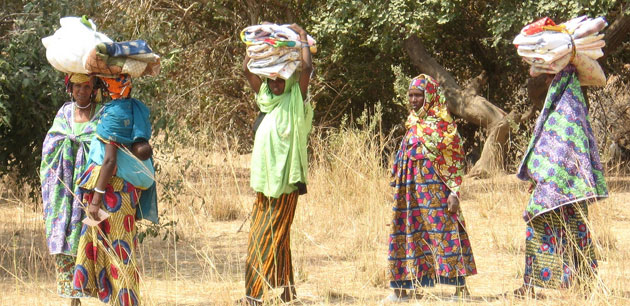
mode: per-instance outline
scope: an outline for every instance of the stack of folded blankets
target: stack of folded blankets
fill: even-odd
[[[247,45],[247,55],[251,58],[247,65],[250,72],[265,78],[275,79],[279,77],[283,79],[287,79],[291,77],[296,70],[300,70],[301,62],[301,55],[300,50],[302,46],[299,35],[290,29],[288,25],[266,24],[250,26],[241,31],[240,36],[242,41]],[[308,43],[311,53],[317,53],[316,42],[311,36],[308,36]]]
[[[85,17],[65,17],[60,19],[61,28],[56,31],[53,35],[42,39],[42,42],[46,48],[46,58],[55,69],[69,74],[74,73],[104,75],[109,76],[123,74],[129,74],[132,78],[147,75],[158,75],[160,70],[160,57],[151,50],[145,41],[139,40],[127,42],[114,42],[104,34],[97,32],[95,24]]]
[[[576,66],[578,73],[578,78],[582,86],[604,86],[606,82],[605,74],[596,60],[604,55],[602,49],[605,45],[604,34],[598,34],[607,24],[606,20],[602,17],[592,19],[582,15],[557,26],[550,18],[546,17],[524,27],[513,42],[517,47],[519,55],[523,57],[524,61],[531,65],[529,74],[534,77],[544,73],[551,74],[556,74],[570,63]]]
[[[90,51],[84,64],[87,71],[91,73],[109,75],[128,74],[132,77],[138,77],[146,75],[155,75],[159,74],[160,68],[160,57],[151,50],[145,41],[141,40],[136,41],[99,43],[96,47]]]

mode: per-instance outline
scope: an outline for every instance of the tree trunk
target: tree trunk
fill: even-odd
[[[630,37],[630,15],[622,15],[617,18],[608,28],[606,31],[605,42],[606,40],[606,45],[603,49],[604,55],[600,60],[602,61],[610,54],[617,50],[621,45],[624,42]],[[619,14],[623,14],[623,11]]]
[[[475,164],[468,175],[474,177],[488,177],[497,171],[504,170],[503,163],[504,149],[509,137],[510,121],[516,119],[516,114],[507,115],[504,111],[479,95],[479,84],[485,81],[484,73],[471,81],[469,86],[462,89],[457,83],[453,76],[440,65],[428,54],[419,37],[413,35],[405,41],[405,48],[413,63],[421,72],[432,76],[440,83],[446,97],[449,111],[456,116],[486,129],[486,138],[480,158]]]
[[[249,21],[251,25],[254,25],[259,23],[260,12],[261,10],[261,6],[259,2],[255,0],[245,0],[248,10],[247,12],[250,20]]]

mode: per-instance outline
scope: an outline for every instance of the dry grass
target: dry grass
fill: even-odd
[[[382,163],[380,152],[392,142],[378,133],[376,124],[368,124],[366,129],[343,129],[325,139],[316,135],[311,145],[317,154],[311,166],[309,193],[300,199],[291,235],[294,265],[300,301],[295,304],[319,305],[334,304],[375,305],[389,293],[386,270],[387,240],[391,196],[387,166]],[[178,242],[173,235],[148,239],[141,245],[142,299],[146,305],[229,305],[244,294],[244,263],[249,222],[238,232],[248,214],[254,195],[248,185],[248,158],[227,150],[229,140],[198,140],[194,146],[157,145],[158,155],[162,221],[178,221],[173,227],[179,237]],[[477,263],[479,274],[467,279],[475,300],[468,304],[520,305],[538,304],[545,305],[614,305],[630,303],[630,291],[626,288],[630,279],[630,237],[624,233],[630,228],[630,181],[622,177],[610,177],[611,198],[591,207],[595,238],[599,243],[600,262],[599,281],[591,295],[585,296],[581,290],[545,291],[547,298],[540,300],[520,300],[500,295],[521,285],[524,261],[524,224],[521,214],[528,197],[527,186],[512,176],[501,176],[490,180],[464,181],[462,206]],[[55,295],[53,262],[45,247],[40,205],[28,200],[22,186],[13,186],[8,177],[0,185],[0,292],[0,305],[60,305],[68,302]],[[454,304],[445,300],[453,291],[452,287],[439,286],[428,290],[425,298],[417,303]],[[84,305],[99,305],[98,300],[84,300]]]

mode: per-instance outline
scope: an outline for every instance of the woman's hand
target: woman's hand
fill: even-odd
[[[451,193],[448,198],[447,200],[448,208],[448,212],[452,214],[454,214],[458,212],[459,208],[459,200],[457,196],[455,194]]]
[[[302,40],[306,40],[307,36],[307,32],[301,27],[298,25],[294,23],[289,26],[290,29],[294,31],[299,35]]]
[[[295,23],[289,26],[289,28],[297,33],[300,37],[300,41],[302,42],[301,51],[301,72],[299,77],[299,81],[300,89],[303,101],[307,101],[306,99],[308,91],[308,87],[312,70],[313,72],[312,60],[310,51],[310,47],[308,45],[308,39],[306,31],[301,27]]]
[[[250,59],[246,52],[244,60],[242,66],[243,72],[248,82],[256,94],[257,93],[258,93],[262,84],[262,81],[259,76],[256,75],[249,71],[248,64]]]
[[[94,191],[94,195],[91,202],[88,206],[88,213],[91,219],[92,219],[96,221],[100,221],[100,219],[98,215],[100,209],[100,205],[102,200],[102,194],[100,194]]]

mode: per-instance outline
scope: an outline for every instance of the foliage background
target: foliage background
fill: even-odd
[[[559,22],[578,15],[605,16],[611,24],[621,14],[628,14],[630,5],[625,0],[564,0],[549,2],[511,0],[507,1],[415,0],[371,1],[337,0],[214,1],[132,0],[32,1],[2,0],[0,23],[0,173],[16,173],[18,179],[36,181],[42,140],[58,108],[68,97],[63,91],[63,77],[47,63],[40,39],[53,33],[61,16],[89,14],[102,31],[115,40],[145,39],[163,58],[163,71],[159,77],[137,80],[134,94],[151,106],[155,133],[161,137],[165,146],[173,142],[184,142],[195,145],[200,138],[227,137],[237,144],[239,152],[249,152],[253,136],[250,128],[257,109],[252,102],[253,94],[242,77],[240,69],[244,48],[238,37],[239,30],[250,24],[265,21],[280,23],[299,23],[317,39],[319,52],[314,56],[316,75],[310,90],[310,97],[316,108],[315,127],[321,134],[340,125],[343,119],[362,125],[357,119],[366,110],[371,114],[380,101],[383,132],[401,135],[400,125],[406,114],[405,108],[394,102],[400,100],[393,83],[417,74],[401,44],[410,33],[418,33],[431,55],[462,83],[484,71],[489,75],[489,84],[485,89],[485,98],[507,111],[524,107],[528,102],[523,91],[527,73],[511,42],[522,26],[543,16],[548,16]],[[620,75],[622,80],[628,78],[629,44],[623,45],[603,63],[608,75]],[[480,139],[477,127],[462,122],[461,127],[472,162],[478,154]],[[528,124],[514,129],[513,163],[522,149],[519,138],[526,139]],[[596,90],[589,93],[595,98],[603,96]]]

